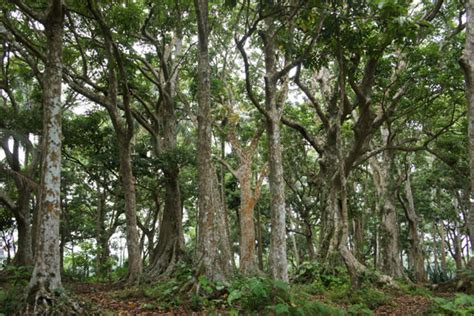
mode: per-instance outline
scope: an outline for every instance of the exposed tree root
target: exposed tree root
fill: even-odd
[[[21,311],[21,315],[81,315],[84,311],[78,303],[61,291],[51,293],[42,288],[29,295],[25,308]]]

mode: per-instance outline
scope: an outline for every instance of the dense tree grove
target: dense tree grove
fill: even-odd
[[[0,143],[0,229],[7,254],[3,270],[25,268],[28,276],[23,312],[37,314],[61,311],[81,313],[81,308],[64,289],[64,280],[120,281],[130,288],[177,278],[186,268],[190,277],[181,285],[186,291],[217,297],[225,292],[229,304],[243,296],[224,288],[238,276],[252,280],[270,280],[277,286],[312,279],[305,274],[315,268],[324,280],[328,276],[347,275],[347,287],[356,292],[369,281],[383,287],[400,288],[400,284],[429,284],[463,279],[463,286],[474,290],[474,261],[474,2],[470,0],[326,0],[251,1],[247,0],[116,0],[10,0],[0,3]]]

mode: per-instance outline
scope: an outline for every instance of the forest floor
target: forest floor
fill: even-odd
[[[159,302],[138,292],[134,295],[129,295],[123,298],[123,288],[117,285],[90,283],[75,283],[70,285],[73,292],[86,304],[93,307],[99,314],[110,315],[209,315],[211,311],[205,309],[202,311],[197,312],[184,305],[179,307],[167,308],[160,307]],[[391,300],[373,310],[373,315],[424,315],[429,311],[432,304],[431,299],[423,295],[404,294],[400,293],[396,294],[391,293]],[[339,304],[330,301],[324,294],[312,296],[312,299],[336,306],[342,309],[347,309],[348,305],[343,303]],[[227,315],[236,315],[225,310],[213,309],[211,314]],[[449,297],[454,295],[449,293],[438,293],[437,296]]]

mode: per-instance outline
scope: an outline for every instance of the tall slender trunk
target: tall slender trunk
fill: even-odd
[[[288,281],[287,243],[286,240],[286,216],[285,193],[285,187],[282,158],[282,149],[280,132],[281,106],[277,104],[276,62],[275,57],[276,52],[275,43],[276,25],[270,16],[265,21],[267,28],[264,35],[265,83],[265,97],[266,125],[268,144],[269,168],[269,180],[271,203],[271,228],[269,258],[269,264],[270,272],[273,278]]]
[[[28,287],[28,294],[27,299],[29,312],[36,313],[48,313],[51,305],[55,300],[55,296],[62,291],[62,286],[60,270],[59,234],[60,208],[61,200],[60,196],[61,176],[61,125],[62,121],[61,92],[62,71],[63,67],[62,58],[63,29],[64,17],[64,3],[60,0],[52,0],[44,24],[47,43],[47,54],[45,66],[43,89],[43,136],[42,149],[43,157],[41,171],[41,177],[39,211],[39,225],[38,229],[34,269]]]
[[[415,282],[422,282],[426,280],[424,265],[423,254],[422,249],[420,243],[420,239],[418,231],[418,217],[415,210],[414,200],[412,191],[410,175],[410,165],[408,168],[406,175],[405,189],[405,193],[407,204],[405,207],[405,214],[408,221],[409,240],[410,246],[408,253],[409,268],[414,272]]]
[[[210,102],[210,78],[208,44],[209,29],[208,24],[208,0],[194,0],[198,27],[198,87],[197,91],[198,107],[198,138],[197,142],[198,178],[198,204],[199,214],[197,251],[198,273],[206,276],[212,280],[225,280],[232,270],[232,262],[227,233],[222,206],[219,196],[217,181],[217,175],[212,161],[211,142],[212,144],[211,129],[212,124]]]
[[[338,210],[338,196],[339,192],[338,188],[333,185],[329,189],[327,203],[322,215],[324,220],[321,226],[319,252],[319,258],[321,262],[327,265],[331,266],[331,264],[335,258],[337,251],[338,236],[340,232],[340,226]]]
[[[260,211],[258,209],[257,211],[257,216],[256,214],[257,220],[257,224],[256,222],[257,228],[257,233],[256,231],[257,238],[257,242],[258,246],[257,253],[258,266],[261,271],[263,271],[263,243],[262,228]]]
[[[439,230],[440,240],[440,246],[441,264],[441,271],[445,276],[447,272],[446,252],[446,237],[444,224],[441,220],[441,223],[437,224],[438,232]]]
[[[108,243],[109,239],[109,233],[106,228],[106,197],[105,190],[101,190],[99,185],[97,192],[98,197],[98,201],[96,219],[96,239],[97,245],[96,268],[96,272],[97,276],[101,278],[105,278],[110,271],[109,270],[108,262],[109,256],[109,247]]]
[[[254,274],[257,270],[257,263],[255,253],[255,234],[254,213],[255,199],[251,189],[250,177],[251,175],[251,170],[241,172],[246,174],[240,177],[241,196],[240,211],[240,229],[241,233],[240,244],[240,271],[244,274],[249,275]]]
[[[32,232],[31,219],[30,208],[31,190],[28,188],[22,188],[19,192],[19,197],[17,203],[17,211],[15,212],[18,216],[15,216],[17,222],[18,236],[18,246],[14,261],[16,265],[23,266],[29,266],[33,265],[33,259]]]
[[[347,198],[347,180],[345,176],[344,165],[344,161],[340,158],[340,174],[336,177],[334,185],[339,189],[339,194],[337,204],[338,215],[341,227],[338,236],[338,250],[347,268],[351,281],[351,286],[354,288],[360,288],[360,277],[368,269],[362,264],[361,264],[350,250],[348,246],[349,238],[349,224]]]
[[[313,228],[308,218],[304,218],[303,221],[304,221],[305,237],[306,245],[308,253],[308,259],[311,261],[315,260],[316,256],[316,251],[314,246],[313,237]],[[310,211],[306,211],[304,216],[307,217]]]
[[[353,219],[353,235],[354,243],[355,255],[358,260],[363,264],[365,260],[364,255],[364,218],[362,212],[359,212]]]
[[[434,269],[434,273],[436,276],[439,272],[440,271],[439,264],[438,255],[439,257],[438,244],[437,242],[435,225],[434,223],[431,230],[432,235],[433,249],[433,257]]]
[[[457,270],[461,270],[463,266],[462,261],[462,246],[461,242],[459,225],[456,221],[454,232],[453,242],[454,244],[455,260],[456,268]]]
[[[267,130],[269,150],[269,179],[271,199],[271,229],[269,259],[270,271],[273,278],[288,281],[287,245],[286,240],[286,219],[285,196],[285,187],[283,175],[282,155],[280,139],[280,124],[276,113],[267,119]],[[268,102],[273,102],[269,100]]]
[[[469,200],[470,204],[469,213],[467,217],[467,226],[469,235],[471,242],[471,251],[474,252],[474,173],[474,2],[470,0],[471,1],[465,1],[466,9],[466,41],[464,51],[460,61],[464,73],[465,81],[465,90],[467,98],[468,112],[468,132],[470,160],[470,191],[471,191]],[[470,266],[474,270],[474,261],[471,257]]]
[[[119,171],[120,173],[125,203],[126,228],[128,261],[128,271],[127,282],[130,284],[134,284],[138,282],[142,272],[142,263],[139,242],[139,237],[137,225],[136,210],[136,191],[135,180],[133,173],[131,158],[131,138],[127,136],[121,137],[120,134],[117,134],[119,146]]]
[[[295,264],[297,267],[299,266],[301,261],[296,240],[295,233],[291,233],[289,237],[290,237],[295,263]],[[289,220],[290,228],[296,228],[294,223],[294,219],[292,217],[290,212],[289,216]]]

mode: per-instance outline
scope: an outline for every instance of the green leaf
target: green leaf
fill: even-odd
[[[242,292],[239,290],[233,290],[229,295],[227,298],[227,302],[230,306],[231,305],[233,301],[238,300],[242,297]]]
[[[276,315],[287,314],[289,313],[289,306],[285,304],[278,304],[271,307],[271,309],[274,310],[274,311]]]

